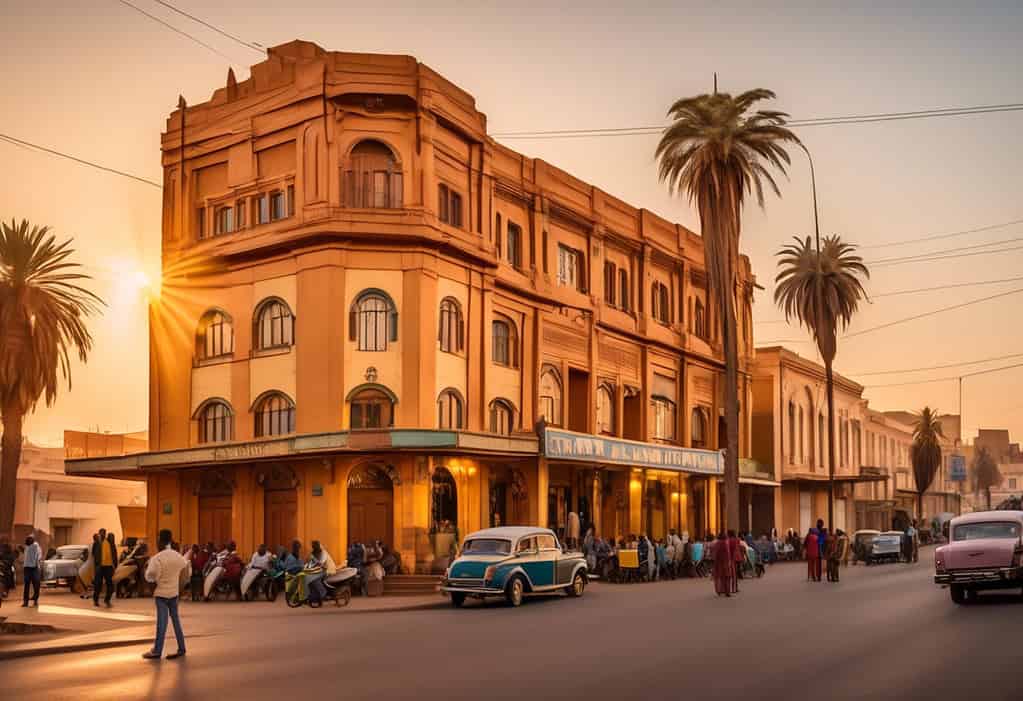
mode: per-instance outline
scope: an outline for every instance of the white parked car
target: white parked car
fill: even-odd
[[[86,545],[66,545],[58,548],[54,557],[46,560],[42,563],[41,580],[45,583],[53,583],[59,586],[65,586],[73,588],[78,577],[79,570],[88,560],[90,552],[90,547]]]

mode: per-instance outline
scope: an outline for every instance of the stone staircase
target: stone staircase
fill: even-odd
[[[437,592],[441,579],[440,575],[393,575],[384,578],[384,595],[391,595],[406,596],[432,594]]]

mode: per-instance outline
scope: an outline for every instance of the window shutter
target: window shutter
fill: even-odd
[[[353,341],[357,340],[357,314],[354,308],[350,310],[349,317],[349,339]]]
[[[464,321],[459,314],[457,322],[457,351],[464,351]]]
[[[440,220],[445,223],[450,223],[448,207],[448,188],[444,185],[439,185],[438,190],[438,215]]]
[[[396,311],[392,309],[388,314],[389,324],[389,340],[393,342],[398,341],[398,316]]]

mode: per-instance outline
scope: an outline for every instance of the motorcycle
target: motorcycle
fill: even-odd
[[[352,586],[357,580],[359,571],[355,568],[349,567],[338,570],[335,574],[319,580],[324,586],[325,593],[322,599],[317,601],[309,597],[308,577],[320,574],[321,570],[317,568],[307,568],[297,574],[285,574],[285,600],[289,608],[297,608],[307,603],[314,608],[321,607],[325,601],[333,601],[336,607],[343,607],[349,604],[352,594]]]
[[[144,542],[137,542],[131,550],[124,555],[114,572],[112,579],[115,589],[118,598],[126,598],[143,595],[148,586],[144,579],[144,572],[149,559],[147,547]]]
[[[232,592],[236,591],[240,585],[241,575],[240,562],[237,577],[224,576],[228,573],[228,560],[232,558],[237,559],[237,555],[233,553],[222,552],[210,560],[204,572],[203,599],[209,601],[219,597],[228,598]]]
[[[252,567],[246,567],[241,580],[240,590],[244,601],[253,601],[261,592],[271,603],[276,597],[276,592],[273,593],[273,598],[271,598],[267,588],[272,585],[271,575],[271,571]]]

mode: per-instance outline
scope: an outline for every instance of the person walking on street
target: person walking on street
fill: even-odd
[[[837,572],[837,535],[833,532],[827,532],[825,535],[825,548],[824,553],[826,561],[827,582],[836,582],[838,577]]]
[[[145,580],[155,584],[154,599],[157,614],[156,633],[153,648],[143,655],[143,659],[160,659],[162,655],[168,620],[170,618],[174,631],[177,644],[177,651],[167,656],[167,659],[178,659],[186,654],[185,640],[179,617],[178,608],[181,574],[188,564],[184,557],[172,547],[173,536],[170,530],[165,529],[160,531],[158,538],[158,552],[149,560],[145,574]]]
[[[734,563],[728,541],[724,532],[721,532],[712,546],[713,554],[713,579],[715,591],[718,596],[731,597],[734,575]]]
[[[104,602],[106,607],[111,607],[111,600],[114,592],[113,575],[117,560],[115,538],[113,533],[107,534],[104,528],[99,531],[100,540],[93,545],[94,572],[93,595],[94,606],[99,606],[100,593],[104,582],[106,583],[106,592]]]
[[[833,558],[833,577],[832,582],[840,582],[840,569],[846,561],[848,557],[849,547],[849,541],[847,535],[839,528],[836,532],[835,541],[832,554]]]
[[[917,523],[916,519],[913,519],[908,529],[910,556],[907,560],[914,563],[918,561],[919,538],[919,534],[916,527]]]
[[[32,536],[27,536],[25,542],[23,572],[24,590],[22,607],[28,607],[30,598],[30,587],[32,591],[31,601],[38,607],[38,601],[40,592],[41,576],[40,569],[42,557],[42,549]]]
[[[738,584],[738,580],[741,575],[742,565],[745,559],[745,554],[743,545],[734,530],[729,530],[728,534],[729,556],[732,561],[731,588],[732,593],[739,593]]]
[[[805,539],[804,548],[807,565],[807,581],[820,581],[820,568],[818,539],[819,535],[817,528],[810,528]]]

